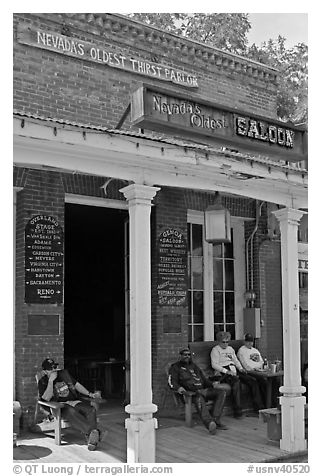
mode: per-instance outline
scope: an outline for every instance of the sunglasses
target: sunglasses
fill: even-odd
[[[223,344],[228,344],[230,342],[228,341],[222,341]]]

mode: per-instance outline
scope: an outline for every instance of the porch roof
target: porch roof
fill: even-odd
[[[68,171],[112,177],[152,185],[180,187],[210,191],[217,191],[239,195],[297,208],[307,208],[307,171],[264,156],[241,153],[226,149],[156,134],[144,134],[137,132],[109,128],[42,116],[14,110],[14,145],[16,149],[14,160],[17,165],[53,167]],[[42,150],[38,160],[33,152],[28,161],[25,153],[20,156],[18,151],[25,148]],[[57,152],[64,155],[64,160],[56,156]],[[88,147],[91,147],[90,160],[88,160]],[[70,155],[66,162],[66,154]],[[47,151],[46,157],[43,150]]]

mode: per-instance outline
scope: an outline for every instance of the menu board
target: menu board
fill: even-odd
[[[157,270],[158,274],[157,287],[158,304],[168,306],[180,306],[185,304],[187,293],[187,247],[186,240],[182,232],[177,229],[171,228],[167,228],[161,232],[158,238],[157,248],[158,252],[157,263]]]
[[[36,215],[27,224],[25,228],[25,303],[43,303],[50,304],[63,302],[63,233],[62,228],[53,216],[43,215]]]

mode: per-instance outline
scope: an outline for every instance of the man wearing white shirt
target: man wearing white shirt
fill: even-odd
[[[254,410],[257,411],[264,408],[262,397],[257,379],[251,375],[247,375],[247,369],[243,368],[242,364],[238,359],[233,348],[228,345],[231,336],[229,332],[218,332],[217,337],[218,345],[214,347],[211,352],[211,364],[214,370],[221,375],[220,382],[222,383],[226,382],[231,386],[234,415],[237,419],[242,412],[241,409],[240,386],[240,381],[249,387],[252,397]]]
[[[263,359],[259,351],[253,346],[254,340],[253,336],[249,333],[245,335],[244,341],[244,345],[240,347],[238,352],[237,357],[241,363],[244,369],[248,371],[255,370],[261,370],[263,366]]]
[[[210,355],[212,368],[216,371],[216,375],[220,377],[220,383],[227,383],[231,386],[234,417],[237,418],[242,418],[241,400],[240,391],[240,381],[236,369],[238,369],[240,373],[245,372],[237,358],[234,349],[228,344],[231,337],[230,332],[218,332],[217,337],[218,345],[214,346]]]
[[[263,372],[261,372],[263,369],[263,363],[264,361],[258,349],[253,346],[254,338],[251,333],[247,333],[244,337],[244,345],[240,347],[237,356],[243,367],[247,371],[251,373],[251,378],[255,378],[263,401],[265,401],[267,392],[267,379]],[[273,379],[272,384],[272,396],[273,404],[276,404],[279,384],[277,379]]]

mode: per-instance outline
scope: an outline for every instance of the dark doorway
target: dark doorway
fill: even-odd
[[[65,362],[76,362],[79,368],[84,361],[90,362],[114,360],[125,361],[125,282],[124,259],[124,222],[128,215],[127,211],[109,208],[71,204],[65,204],[65,276],[64,299],[64,340]],[[121,375],[114,375],[115,384],[114,388],[118,391],[121,384]]]

